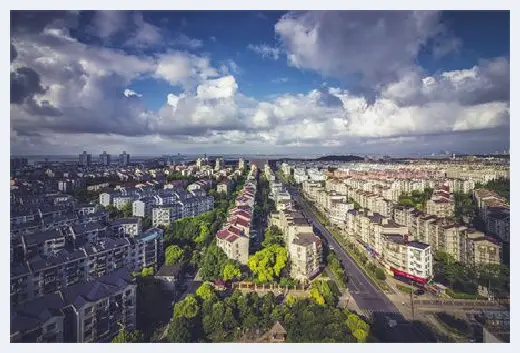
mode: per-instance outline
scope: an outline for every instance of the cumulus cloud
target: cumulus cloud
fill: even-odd
[[[138,97],[142,97],[142,94],[139,94],[134,91],[134,90],[129,89],[125,89],[124,92],[124,96],[127,97],[131,97],[133,96]]]
[[[272,47],[266,44],[256,45],[250,44],[249,43],[248,48],[263,58],[268,58],[276,60],[279,58],[280,54],[280,49],[275,47]]]
[[[299,68],[311,69],[328,76],[343,77],[354,74],[362,74],[364,79],[371,84],[387,82],[402,70],[414,66],[416,56],[421,48],[429,39],[437,37],[442,31],[439,21],[439,13],[432,11],[312,11],[310,12],[292,12],[281,17],[275,26],[275,31],[279,38],[287,55],[289,64]]]
[[[208,80],[202,84],[197,87],[197,97],[201,99],[210,99],[229,98],[234,96],[237,92],[238,86],[233,76],[229,75],[221,78],[212,80]]]
[[[413,58],[423,43],[437,33],[435,16],[421,13],[393,13],[383,13],[380,20],[369,17],[365,22],[345,13],[292,13],[279,20],[276,30],[292,65],[339,77],[358,71],[375,82],[373,100],[355,91],[324,86],[298,94],[279,94],[264,100],[243,95],[235,78],[238,69],[233,61],[217,61],[217,70],[209,55],[202,56],[174,50],[157,55],[131,54],[118,49],[85,44],[70,35],[70,27],[58,16],[51,17],[46,23],[29,30],[17,29],[12,36],[11,52],[16,54],[11,64],[11,146],[14,151],[36,151],[81,150],[88,146],[97,145],[130,150],[132,146],[141,151],[158,152],[159,146],[188,146],[194,151],[197,146],[240,147],[244,153],[246,149],[269,152],[269,148],[306,146],[317,152],[324,148],[377,150],[385,146],[385,151],[397,145],[400,150],[427,150],[442,145],[449,149],[508,145],[509,117],[509,59],[501,58],[483,61],[471,68],[449,71],[428,75],[415,65]],[[175,87],[165,98],[164,106],[156,110],[147,109],[142,99],[128,99],[142,96],[128,87],[135,87],[133,81],[144,77],[164,80]],[[366,21],[374,26],[358,40],[351,32],[362,32]],[[110,38],[116,31],[108,27],[101,31]],[[340,44],[341,34],[354,48]],[[375,59],[357,52],[368,51]],[[324,38],[327,29],[331,38]],[[400,38],[388,36],[386,31]]]
[[[187,85],[199,82],[201,80],[218,76],[218,71],[211,66],[209,58],[197,56],[180,52],[169,52],[158,57],[157,64],[155,71],[155,76],[166,80],[172,85]]]

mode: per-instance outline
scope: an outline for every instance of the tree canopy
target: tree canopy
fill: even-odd
[[[281,271],[286,267],[288,259],[288,253],[285,248],[277,245],[272,245],[264,249],[256,252],[253,256],[249,257],[247,264],[252,273],[255,275],[260,282],[267,282],[272,281],[280,276]]]
[[[166,248],[165,253],[165,264],[168,265],[176,264],[180,263],[183,259],[184,257],[184,253],[185,253],[183,249],[176,245],[171,245]]]
[[[207,301],[215,297],[215,292],[214,287],[207,283],[203,283],[196,291],[196,295],[203,299],[205,301]]]
[[[191,319],[195,317],[199,314],[199,310],[200,310],[198,302],[194,295],[188,295],[185,299],[176,303],[174,307],[174,317],[183,317],[187,319]]]
[[[242,274],[240,269],[240,265],[234,260],[228,260],[222,270],[222,277],[225,281],[238,279],[240,278]]]

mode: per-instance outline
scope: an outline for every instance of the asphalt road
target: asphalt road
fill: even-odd
[[[395,306],[378,287],[376,287],[355,262],[345,251],[325,227],[320,224],[313,211],[302,199],[296,189],[286,185],[289,193],[293,199],[300,207],[305,217],[313,222],[314,226],[321,232],[321,237],[325,238],[328,244],[333,246],[336,255],[343,265],[348,279],[347,285],[350,293],[356,302],[357,306],[366,314],[376,320],[384,333],[389,336],[382,339],[386,342],[424,342],[429,341],[425,336],[411,326],[402,316],[399,311]],[[395,327],[389,328],[385,326],[388,318],[395,320],[399,324]]]

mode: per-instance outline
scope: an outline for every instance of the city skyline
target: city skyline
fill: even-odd
[[[382,154],[430,154],[444,149],[460,153],[490,153],[509,149],[509,12],[460,11],[456,12],[366,11],[296,12],[262,11],[214,12],[157,11],[149,12],[44,12],[12,11],[11,19],[11,155],[79,153],[102,146],[99,150],[127,151],[133,155],[156,155],[174,153],[261,154]]]

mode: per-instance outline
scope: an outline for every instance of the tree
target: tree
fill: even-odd
[[[272,281],[280,276],[281,271],[286,267],[288,258],[287,250],[283,247],[276,245],[272,245],[257,252],[249,258],[247,264],[250,269],[260,282],[267,282]]]
[[[349,313],[347,317],[346,324],[349,329],[351,332],[355,331],[358,327],[359,321],[361,320],[356,314],[352,313]]]
[[[207,301],[215,297],[216,296],[214,288],[209,284],[208,283],[204,283],[196,290],[196,294],[205,301]]]
[[[190,321],[183,317],[174,317],[170,326],[168,330],[167,337],[169,342],[185,343],[194,341],[193,338],[193,326]]]
[[[125,329],[121,329],[118,334],[112,341],[112,343],[135,343],[144,342],[144,337],[142,332],[138,330],[133,330],[129,332],[128,333]]]
[[[230,260],[225,265],[222,272],[222,276],[225,281],[232,280],[240,278],[241,274],[240,267],[237,263],[236,261]]]
[[[182,261],[185,253],[183,249],[176,245],[171,245],[166,248],[165,255],[165,264],[168,265],[176,264]]]
[[[223,268],[227,262],[227,257],[221,248],[217,247],[213,242],[205,251],[204,256],[200,270],[200,273],[203,280],[212,280],[221,279],[221,275]]]
[[[195,243],[200,244],[205,244],[209,239],[210,241],[211,237],[209,226],[210,223],[202,223],[199,227],[199,233],[197,237],[195,239]]]
[[[283,232],[277,227],[275,226],[270,226],[264,233],[264,239],[262,243],[262,245],[264,248],[272,245],[276,245],[283,246],[284,244]]]
[[[386,274],[385,276],[384,270],[383,270],[380,268],[376,268],[375,270],[375,274],[376,278],[380,280],[385,280],[386,278]]]
[[[289,307],[293,307],[295,304],[297,300],[294,296],[290,295],[288,295],[285,300],[286,305]]]
[[[365,331],[361,329],[356,329],[352,334],[360,343],[365,342],[368,336],[368,332]]]
[[[177,302],[174,307],[174,317],[184,317],[188,319],[191,319],[198,315],[199,311],[199,305],[195,296],[192,294],[187,296],[184,300]]]
[[[310,298],[314,299],[318,305],[325,305],[325,299],[323,295],[321,295],[321,294],[317,288],[312,288],[310,291]]]

